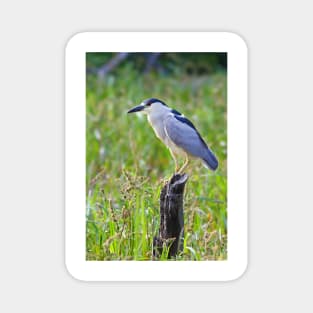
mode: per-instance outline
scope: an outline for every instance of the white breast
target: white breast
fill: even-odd
[[[159,118],[148,115],[148,120],[155,133],[158,138],[166,144],[167,136],[164,129],[163,118]]]
[[[168,111],[164,112],[157,112],[160,114],[149,114],[148,116],[148,120],[156,135],[168,148],[172,150],[173,153],[180,155],[185,155],[185,152],[177,146],[175,144],[166,133],[164,125],[164,121],[168,114],[173,114]]]

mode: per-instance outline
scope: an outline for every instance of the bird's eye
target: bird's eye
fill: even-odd
[[[149,107],[151,106],[151,103],[147,103],[146,106]]]

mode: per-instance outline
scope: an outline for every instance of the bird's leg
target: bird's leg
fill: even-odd
[[[184,170],[185,170],[189,163],[189,159],[187,154],[186,153],[186,158],[185,162],[181,168],[180,169],[178,173],[181,174],[182,174]]]
[[[175,174],[178,173],[179,166],[175,155],[173,151],[170,149],[169,149],[173,159],[174,159],[175,165]]]
[[[179,172],[179,166],[176,160],[175,161],[175,174]]]

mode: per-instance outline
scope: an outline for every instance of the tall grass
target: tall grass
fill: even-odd
[[[220,164],[219,169],[214,173],[206,169],[197,161],[192,162],[187,172],[190,176],[186,186],[184,211],[185,227],[184,250],[175,260],[223,260],[227,258],[227,150],[226,73],[221,71],[211,75],[189,76],[178,72],[170,76],[163,76],[152,73],[140,76],[130,65],[124,65],[113,75],[108,75],[100,83],[94,75],[88,75],[86,101],[87,118],[86,185],[87,198],[86,223],[86,260],[152,260],[152,239],[157,233],[159,225],[159,195],[165,180],[170,178],[174,170],[174,163],[168,150],[155,136],[145,117],[136,114],[128,115],[126,111],[146,98],[153,97],[159,98],[185,115],[194,123],[203,137],[218,157]],[[168,259],[165,251],[160,259]]]

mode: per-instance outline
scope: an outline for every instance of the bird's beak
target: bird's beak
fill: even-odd
[[[144,110],[145,106],[143,105],[139,105],[129,110],[127,113],[131,113],[138,112]]]

